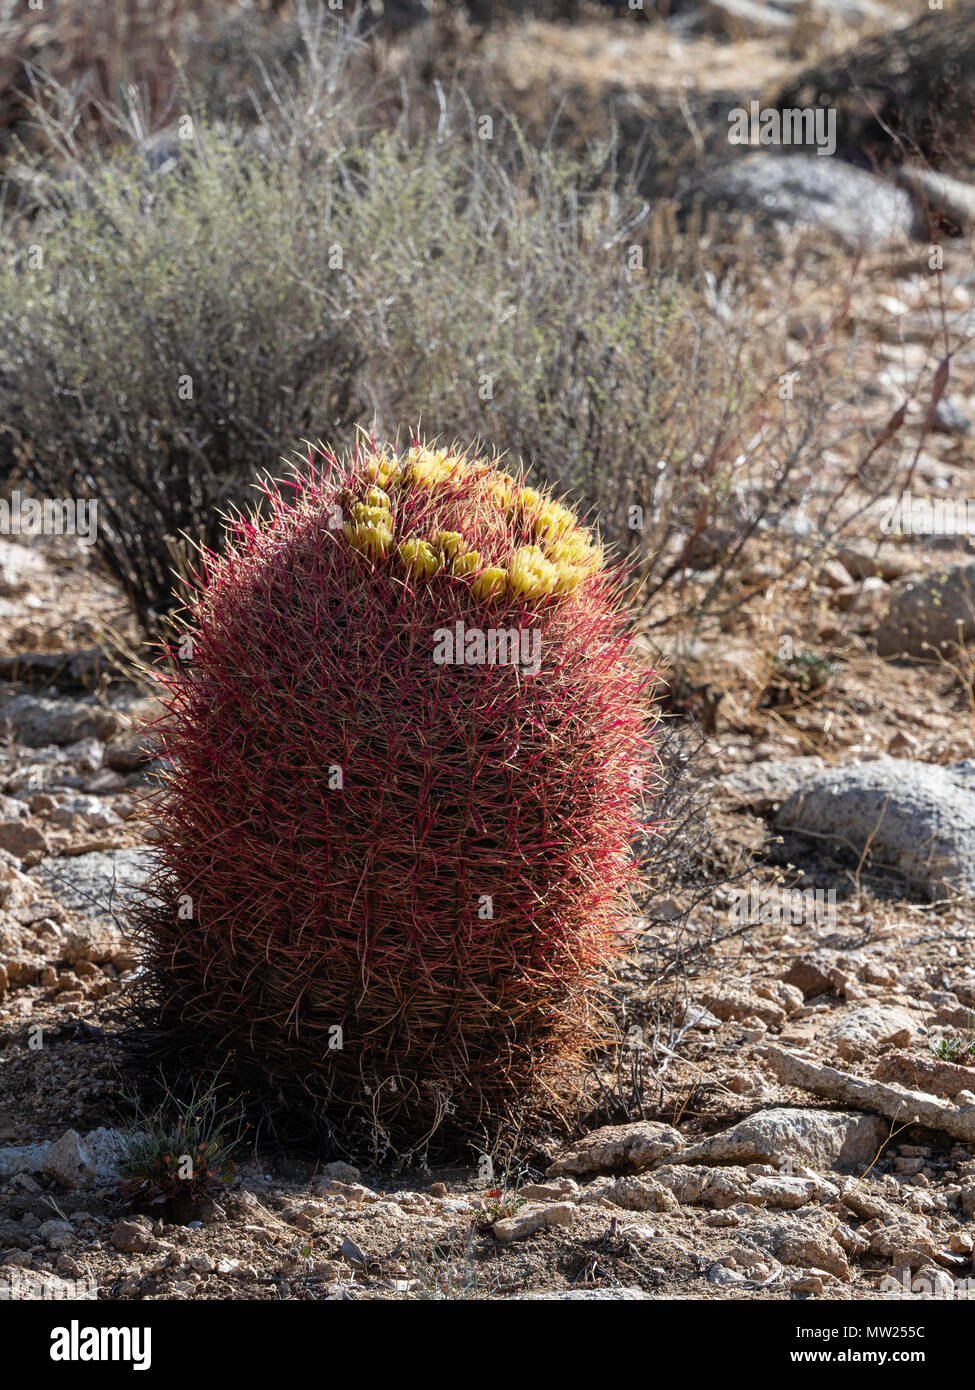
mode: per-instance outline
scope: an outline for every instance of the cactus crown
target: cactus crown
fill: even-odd
[[[476,597],[486,602],[510,597],[532,599],[572,593],[586,577],[595,574],[602,565],[602,554],[567,507],[518,482],[491,463],[475,462],[448,449],[432,449],[417,442],[402,458],[389,448],[368,452],[355,486],[346,486],[337,497],[347,516],[341,527],[348,544],[373,561],[391,559],[418,581],[441,573],[469,583]],[[473,547],[470,537],[475,524],[481,550]],[[444,519],[456,522],[460,529],[447,529]],[[511,537],[523,536],[523,543],[512,544]]]

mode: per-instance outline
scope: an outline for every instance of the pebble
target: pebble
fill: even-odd
[[[92,1155],[82,1142],[81,1137],[75,1130],[69,1129],[61,1138],[50,1145],[44,1155],[43,1170],[62,1186],[73,1188],[86,1186],[92,1183],[97,1175],[97,1169]]]
[[[576,1219],[577,1209],[572,1203],[547,1203],[525,1209],[510,1217],[504,1218],[494,1223],[493,1232],[495,1238],[504,1243],[524,1239],[542,1229],[553,1226],[569,1226]]]
[[[69,1221],[53,1219],[45,1222],[38,1227],[37,1235],[46,1242],[49,1249],[56,1250],[62,1250],[74,1240],[75,1233]]]
[[[112,1229],[109,1239],[114,1248],[125,1253],[143,1253],[153,1248],[154,1240],[149,1222],[143,1218],[120,1219]]]

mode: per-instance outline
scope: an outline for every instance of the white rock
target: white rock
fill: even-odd
[[[674,1195],[668,1187],[652,1180],[631,1175],[619,1179],[604,1195],[613,1204],[627,1210],[636,1211],[654,1211],[663,1212],[677,1209],[678,1203]]]
[[[776,817],[775,830],[829,836],[846,844],[855,856],[868,849],[872,867],[893,869],[929,895],[940,895],[952,888],[967,896],[975,896],[975,761],[946,766],[888,757],[833,768],[815,775],[786,801]]]
[[[49,1146],[44,1155],[43,1170],[61,1185],[70,1188],[84,1187],[92,1184],[97,1178],[97,1168],[94,1158],[75,1130],[69,1129],[63,1136]]]
[[[919,1031],[925,1031],[915,1016],[899,1006],[876,1004],[870,1004],[845,1013],[823,1033],[823,1041],[834,1046],[840,1057],[849,1060],[859,1060],[884,1047],[904,1047],[910,1044]]]
[[[807,1164],[817,1170],[852,1166],[872,1162],[888,1134],[889,1126],[877,1116],[858,1113],[834,1112],[783,1107],[759,1112],[729,1129],[688,1147],[668,1160],[670,1165],[701,1163],[743,1163],[771,1162],[778,1167],[787,1159]]]
[[[47,1244],[48,1248],[55,1250],[61,1250],[71,1243],[75,1234],[71,1223],[64,1220],[52,1219],[41,1224],[37,1231],[37,1235]]]
[[[839,1198],[839,1188],[823,1179],[792,1176],[760,1177],[750,1185],[745,1200],[752,1204],[772,1208],[792,1209],[815,1202],[826,1202]]]
[[[570,1226],[577,1217],[577,1207],[571,1203],[548,1203],[528,1207],[511,1216],[497,1221],[493,1227],[493,1235],[501,1242],[508,1243],[525,1238],[542,1229],[553,1226]]]
[[[650,1166],[654,1161],[683,1149],[684,1141],[679,1132],[669,1125],[652,1121],[642,1121],[618,1126],[605,1126],[590,1133],[558,1158],[546,1171],[547,1177],[569,1174],[583,1174],[619,1170],[639,1171]]]

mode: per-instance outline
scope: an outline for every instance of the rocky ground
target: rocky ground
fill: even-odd
[[[945,644],[975,638],[975,558],[966,536],[882,535],[869,508],[839,544],[780,579],[780,533],[756,533],[735,565],[740,606],[688,633],[646,626],[647,656],[672,671],[705,732],[693,772],[707,801],[712,854],[722,880],[702,899],[676,886],[671,904],[650,903],[637,955],[621,972],[617,995],[634,1028],[595,1074],[602,1098],[575,1139],[493,1173],[473,1168],[404,1173],[258,1151],[245,1154],[232,1180],[187,1221],[130,1212],[119,1194],[119,1157],[138,1122],[125,1095],[112,1040],[139,965],[125,934],[125,897],[139,887],[151,859],[152,756],[139,729],[153,701],[113,672],[104,651],[133,637],[123,599],[69,540],[0,537],[0,1287],[0,1296],[37,1296],[70,1280],[99,1298],[879,1299],[970,1296],[975,1202],[975,701],[970,651]],[[861,246],[838,346],[865,387],[855,428],[820,460],[808,494],[836,488],[859,445],[909,399],[904,428],[916,444],[914,494],[975,497],[970,419],[975,411],[975,261],[965,234],[952,237],[944,277],[932,283],[913,202],[883,203],[892,223],[863,241],[856,189],[822,224]],[[525,28],[516,39],[491,39],[496,67],[569,80],[598,93],[608,80],[639,106],[647,87],[679,104],[681,62],[713,93],[787,78],[804,56],[787,11],[714,0],[708,26],[648,30],[621,50],[621,30]],[[784,640],[825,655],[829,669],[805,688],[785,682],[771,658]],[[823,266],[792,290],[798,323],[827,314]],[[707,590],[724,538],[704,536],[680,601]],[[952,376],[937,410],[913,388],[950,348]],[[836,32],[818,29],[816,43],[845,43],[876,11],[865,6]],[[805,194],[777,216],[783,235],[817,213]],[[642,1114],[620,1077],[643,1075]],[[660,65],[655,85],[645,81],[640,54]]]
[[[678,929],[689,954],[678,986],[646,987],[661,944],[659,923],[624,980],[633,1006],[656,998],[655,1023],[627,1043],[646,1052],[648,1118],[596,1129],[540,1160],[488,1177],[472,1169],[400,1174],[356,1169],[323,1153],[321,1163],[248,1155],[233,1183],[188,1224],[129,1213],[118,1196],[118,1155],[132,1124],[111,1041],[137,963],[124,935],[126,894],[138,886],[151,856],[151,827],[143,818],[152,770],[135,729],[152,702],[102,673],[99,688],[84,694],[62,656],[126,621],[120,600],[65,541],[3,542],[5,668],[0,833],[0,1195],[0,1267],[9,1281],[91,1280],[107,1298],[786,1297],[878,1298],[904,1288],[956,1290],[973,1274],[971,1224],[975,1203],[975,949],[968,898],[975,831],[971,713],[958,691],[865,652],[852,658],[816,707],[841,746],[796,756],[777,710],[759,739],[721,721],[704,754],[726,770],[707,774],[714,833],[749,866]],[[807,899],[791,899],[780,884],[812,888]]]

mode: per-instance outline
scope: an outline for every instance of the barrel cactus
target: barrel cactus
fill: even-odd
[[[406,451],[363,444],[342,460],[320,448],[287,485],[267,483],[261,516],[233,518],[222,554],[204,553],[163,682],[162,750],[169,764],[156,808],[159,861],[141,909],[147,997],[159,1035],[238,1073],[292,1134],[300,1126],[352,1147],[367,1133],[402,1152],[455,1132],[481,1140],[559,1089],[600,1035],[607,966],[628,943],[634,838],[643,827],[641,785],[653,763],[652,675],[638,661],[626,629],[618,578],[593,537],[567,507],[486,459],[416,442]]]

